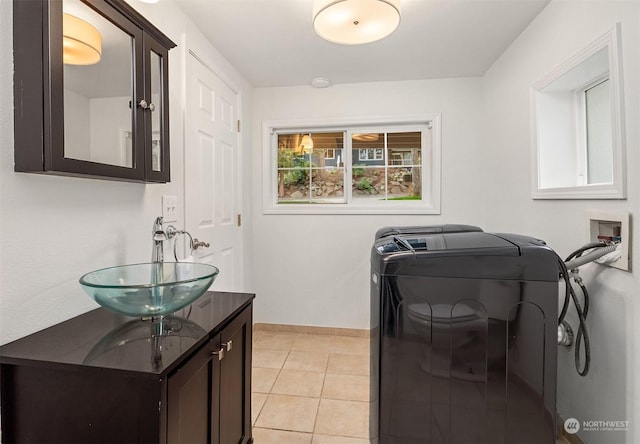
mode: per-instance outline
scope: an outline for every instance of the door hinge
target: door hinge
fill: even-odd
[[[240,120],[237,120],[237,132],[240,132],[241,130],[241,124]]]
[[[241,225],[241,214],[237,214],[237,226],[240,227]]]

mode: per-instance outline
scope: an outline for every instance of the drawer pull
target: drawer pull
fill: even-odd
[[[223,344],[226,346],[226,350],[227,352],[231,351],[233,347],[232,340],[230,340]]]

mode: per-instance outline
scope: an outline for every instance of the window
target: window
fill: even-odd
[[[610,154],[613,150],[612,145],[612,132],[610,114],[610,93],[609,80],[608,78],[584,89],[582,110],[584,118],[585,134],[584,148],[586,169],[586,184],[600,184],[611,183],[613,179],[613,160]]]
[[[619,24],[533,84],[531,88],[531,110],[532,146],[534,151],[532,197],[539,199],[618,199],[626,197],[626,176],[624,140],[622,125],[624,119],[622,105],[623,98],[620,78],[619,29]]]
[[[396,150],[390,153],[391,157],[390,162],[393,165],[410,165],[412,162],[412,152],[409,150]]]
[[[264,166],[264,212],[268,214],[376,213],[381,214],[439,214],[440,174],[439,115],[430,115],[420,119],[392,120],[386,123],[367,124],[347,122],[324,122],[297,124],[290,122],[265,122],[264,127],[264,157],[272,160]]]
[[[359,160],[364,161],[384,160],[384,153],[383,149],[368,148],[358,149],[359,156]]]

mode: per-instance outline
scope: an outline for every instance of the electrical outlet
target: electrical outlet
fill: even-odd
[[[621,257],[616,261],[606,265],[623,270],[628,271],[630,262],[629,253],[630,252],[629,245],[630,236],[629,227],[629,213],[623,212],[616,213],[589,211],[587,214],[589,242],[601,240],[610,240],[621,243]]]
[[[177,196],[173,195],[162,195],[162,214],[164,222],[177,222],[178,218],[177,201]]]

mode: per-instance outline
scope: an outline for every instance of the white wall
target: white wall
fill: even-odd
[[[632,239],[640,230],[640,199],[638,174],[640,137],[638,133],[640,85],[640,3],[636,1],[557,1],[551,2],[491,68],[483,79],[485,112],[484,143],[484,180],[483,218],[485,230],[518,232],[542,238],[561,255],[565,256],[588,240],[585,210],[592,209],[607,211],[626,211],[632,214]],[[530,198],[531,160],[529,122],[529,86],[614,26],[617,21],[622,23],[622,59],[625,97],[628,186],[628,199],[619,201],[535,201]],[[579,420],[631,420],[631,430],[626,432],[581,431],[579,435],[588,443],[636,443],[640,438],[637,430],[640,425],[638,352],[640,326],[638,264],[632,273],[591,264],[581,271],[592,296],[588,319],[592,358],[590,374],[584,378],[578,376],[574,368],[573,350],[559,349],[558,412],[566,418],[573,417]],[[630,252],[635,264],[640,263],[640,244],[635,239]],[[569,318],[572,325],[578,327],[573,311]]]
[[[254,90],[253,113],[253,156],[254,266],[254,287],[259,294],[255,304],[255,322],[353,328],[369,328],[369,255],[375,231],[384,225],[431,224],[463,222],[473,224],[482,224],[482,212],[479,182],[483,172],[478,168],[483,156],[478,137],[482,125],[480,79],[445,79],[435,80],[334,85],[326,89],[314,89],[310,87],[268,88]],[[327,215],[262,215],[262,165],[261,126],[263,121],[272,120],[412,115],[431,112],[442,112],[442,214],[437,216]]]
[[[204,57],[239,88],[243,102],[243,120],[249,122],[251,90],[245,79],[236,72],[202,36],[176,5],[168,0],[154,5],[132,2],[137,9],[180,46],[169,52],[169,89],[172,180],[170,184],[142,184],[19,173],[13,172],[13,117],[12,14],[12,1],[0,0],[0,133],[0,270],[0,345],[97,307],[80,288],[78,280],[83,273],[102,267],[150,260],[152,222],[161,212],[161,195],[170,193],[179,197],[179,221],[174,225],[183,226],[184,179],[183,144],[183,87],[185,51],[184,42],[198,47]],[[250,133],[245,130],[242,146],[250,147]],[[245,208],[245,220],[250,221],[250,208]],[[247,154],[244,162],[251,162]]]

